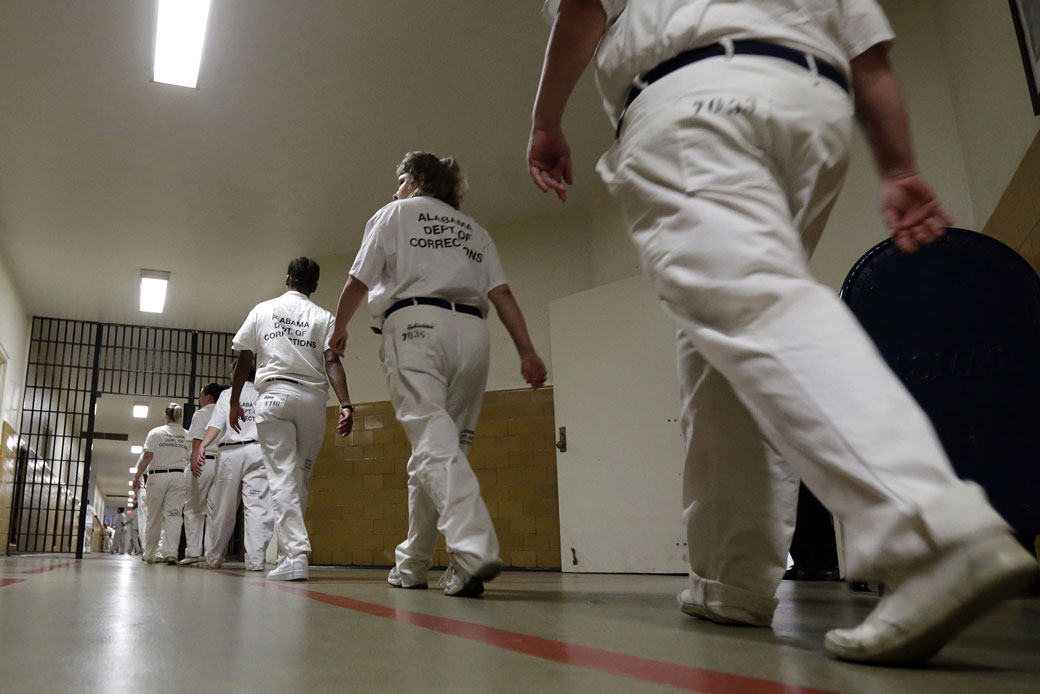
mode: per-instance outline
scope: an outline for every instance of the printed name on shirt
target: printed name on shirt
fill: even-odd
[[[308,335],[311,326],[309,322],[283,317],[272,313],[272,322],[277,326],[276,330],[262,335],[264,342],[283,337],[296,346],[307,348],[317,348],[317,341],[305,339]]]
[[[696,116],[702,113],[709,114],[723,114],[730,115],[753,114],[756,108],[756,100],[752,97],[737,98],[733,97],[726,98],[720,97],[714,97],[709,99],[698,99],[692,102],[693,111]]]
[[[472,238],[472,227],[468,222],[448,216],[432,215],[420,212],[418,216],[418,222],[431,222],[422,226],[425,235],[436,238],[417,237],[409,239],[409,243],[412,247],[434,249],[462,248],[470,260],[482,264],[483,254],[463,245]]]

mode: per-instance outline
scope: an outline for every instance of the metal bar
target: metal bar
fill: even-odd
[[[93,356],[93,368],[91,386],[90,405],[88,417],[88,434],[84,459],[83,478],[79,519],[79,526],[77,534],[76,559],[82,559],[83,551],[83,540],[87,505],[89,498],[89,483],[95,422],[94,408],[97,400],[97,387],[99,378],[103,328],[102,324],[94,324],[96,333],[95,340],[95,350]]]
[[[190,423],[190,417],[194,414],[195,404],[197,369],[198,350],[199,334],[196,330],[191,333],[191,354],[189,371],[187,404],[184,410],[184,420],[182,424]]]

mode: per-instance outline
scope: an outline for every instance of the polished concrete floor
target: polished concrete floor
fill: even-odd
[[[267,692],[666,692],[834,692],[881,693],[1040,692],[1040,598],[1030,595],[1008,603],[964,633],[925,668],[876,668],[833,661],[820,646],[827,627],[853,624],[867,614],[877,598],[849,592],[843,584],[783,583],[780,607],[773,630],[718,626],[685,616],[675,607],[674,594],[685,585],[681,577],[506,572],[478,599],[446,598],[439,590],[407,591],[387,587],[383,570],[313,569],[310,583],[272,583],[232,565],[225,571],[145,565],[136,558],[92,554],[80,562],[67,555],[0,557],[0,692]]]

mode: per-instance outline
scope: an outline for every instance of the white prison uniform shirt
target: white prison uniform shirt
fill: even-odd
[[[146,472],[167,469],[184,469],[188,463],[189,450],[187,440],[187,432],[178,424],[172,423],[151,429],[145,440],[142,450],[153,453],[153,457]]]
[[[367,223],[361,247],[349,272],[368,287],[369,308],[376,324],[382,325],[384,312],[402,298],[433,297],[473,306],[486,315],[488,311],[488,291],[507,282],[497,251],[489,233],[471,217],[432,196],[419,196],[393,202],[380,209]]]
[[[221,443],[239,443],[258,440],[255,418],[255,404],[257,397],[257,392],[253,384],[247,381],[243,385],[239,399],[240,406],[242,407],[245,420],[239,422],[240,431],[236,432],[230,425],[229,421],[231,389],[227,389],[221,393],[211,415],[208,427],[218,429],[222,434],[214,441]]]
[[[809,53],[830,63],[849,75],[849,61],[877,44],[891,41],[895,38],[887,19],[875,0],[686,0],[601,0],[608,19],[608,26],[596,51],[596,79],[612,124],[616,125],[634,79],[667,60],[687,50],[716,43],[724,37],[734,40],[753,39],[775,43]],[[545,13],[552,17],[558,10],[560,0],[549,0],[545,5]]]
[[[201,408],[194,413],[188,432],[189,445],[191,440],[203,440],[213,412],[215,404],[211,403]],[[215,441],[206,450],[206,455],[215,455],[217,451]],[[228,389],[223,392],[227,392]]]
[[[254,307],[233,339],[232,348],[239,351],[246,350],[253,352],[257,357],[256,388],[263,392],[263,384],[276,377],[289,378],[304,386],[323,393],[327,391],[328,384],[324,363],[324,353],[328,348],[335,319],[329,312],[313,303],[306,295],[296,291],[288,291],[279,297],[261,303]]]

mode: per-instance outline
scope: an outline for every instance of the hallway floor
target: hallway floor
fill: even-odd
[[[877,597],[851,593],[842,583],[784,583],[774,630],[717,626],[679,613],[674,596],[686,583],[682,577],[505,572],[480,599],[447,598],[439,590],[407,591],[388,587],[384,570],[312,569],[309,583],[272,583],[234,563],[221,571],[144,564],[136,557],[89,554],[82,562],[65,555],[0,557],[0,692],[239,692],[244,691],[465,692],[730,692],[983,693],[1040,692],[1040,598],[1031,595],[1008,603],[964,633],[927,666],[919,669],[874,668],[832,661],[821,648],[826,628],[854,624],[869,612]]]

